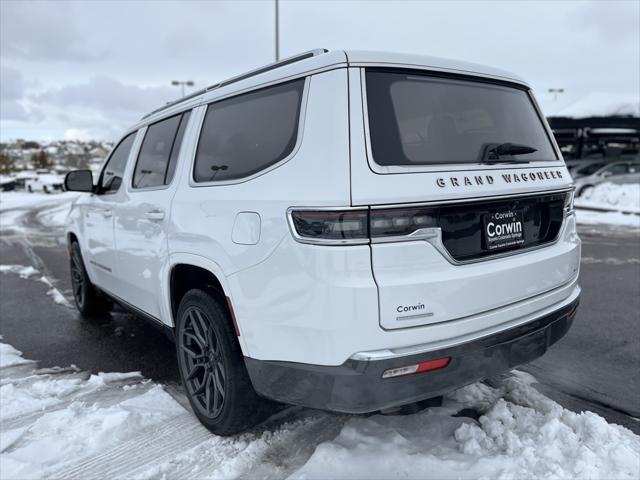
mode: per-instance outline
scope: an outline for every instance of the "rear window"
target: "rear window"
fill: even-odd
[[[201,132],[195,163],[194,181],[201,182],[240,179],[252,175],[278,162],[286,157],[293,151],[297,139],[299,118],[304,85],[304,78],[295,81],[255,91],[211,104],[208,106]]]
[[[524,161],[539,161],[558,160],[541,121],[527,92],[523,90],[505,85],[403,72],[374,69],[366,69],[366,86],[370,139],[373,158],[377,164],[385,166],[401,166],[468,163],[478,163],[482,161],[486,151],[492,145],[507,143],[522,145],[537,149],[534,153],[512,155],[508,158]]]

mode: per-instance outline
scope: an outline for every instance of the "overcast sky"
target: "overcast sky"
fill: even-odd
[[[126,127],[148,111],[180,96],[179,88],[170,86],[171,80],[193,80],[197,89],[274,60],[274,5],[272,0],[240,1],[96,1],[48,2],[0,0],[0,98],[0,138],[56,139],[69,138],[115,140]],[[318,47],[398,51],[461,59],[511,70],[529,80],[547,112],[592,92],[610,92],[637,95],[640,89],[640,1],[450,1],[281,1],[281,57]],[[546,91],[551,87],[563,87],[566,91],[556,103]]]

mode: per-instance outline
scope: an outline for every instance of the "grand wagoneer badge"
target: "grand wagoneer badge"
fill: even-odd
[[[515,173],[510,173],[502,174],[498,176],[488,175],[460,176],[453,176],[446,178],[441,177],[435,181],[438,186],[443,188],[447,186],[458,187],[479,185],[477,186],[491,185],[495,183],[496,179],[501,182],[507,184],[524,182],[524,183],[541,181],[559,179],[563,179],[563,172],[558,170],[540,170],[542,171]]]

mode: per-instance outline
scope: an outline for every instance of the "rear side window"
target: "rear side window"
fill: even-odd
[[[214,103],[208,106],[201,132],[195,162],[194,181],[201,182],[238,179],[252,175],[282,160],[292,152],[296,144],[302,97],[304,86],[304,79],[294,81],[259,90]]]
[[[511,156],[517,160],[530,161],[558,160],[541,121],[527,92],[520,89],[503,85],[395,71],[368,69],[366,73],[366,89],[371,148],[374,162],[386,166],[400,165],[404,166],[461,163],[479,163],[490,146],[506,143],[525,145],[537,150],[532,153]]]
[[[125,137],[116,147],[113,151],[103,169],[99,183],[101,193],[115,193],[120,187],[129,155],[137,132],[133,132]]]
[[[173,176],[182,139],[189,115],[189,111],[185,114],[180,114],[163,120],[153,124],[148,127],[141,147],[133,177],[133,188],[144,188],[155,187],[169,184]]]

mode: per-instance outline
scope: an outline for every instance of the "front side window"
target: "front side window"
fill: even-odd
[[[417,166],[438,164],[477,163],[484,161],[487,150],[506,143],[522,145],[535,149],[532,153],[508,155],[510,160],[525,161],[539,161],[558,160],[553,147],[528,93],[524,90],[508,86],[463,79],[446,78],[413,72],[378,69],[366,69],[366,90],[371,149],[374,161],[382,166]]]
[[[208,106],[201,132],[195,161],[194,180],[200,182],[237,179],[250,176],[286,158],[293,150],[296,144],[304,84],[304,78],[241,95],[214,103]]]
[[[133,132],[126,136],[116,147],[113,151],[104,167],[100,178],[99,185],[101,193],[115,193],[120,187],[129,155],[137,132]]]
[[[167,185],[172,179],[182,139],[188,118],[189,112],[173,116],[148,126],[138,157],[133,178],[133,188],[146,188]]]

